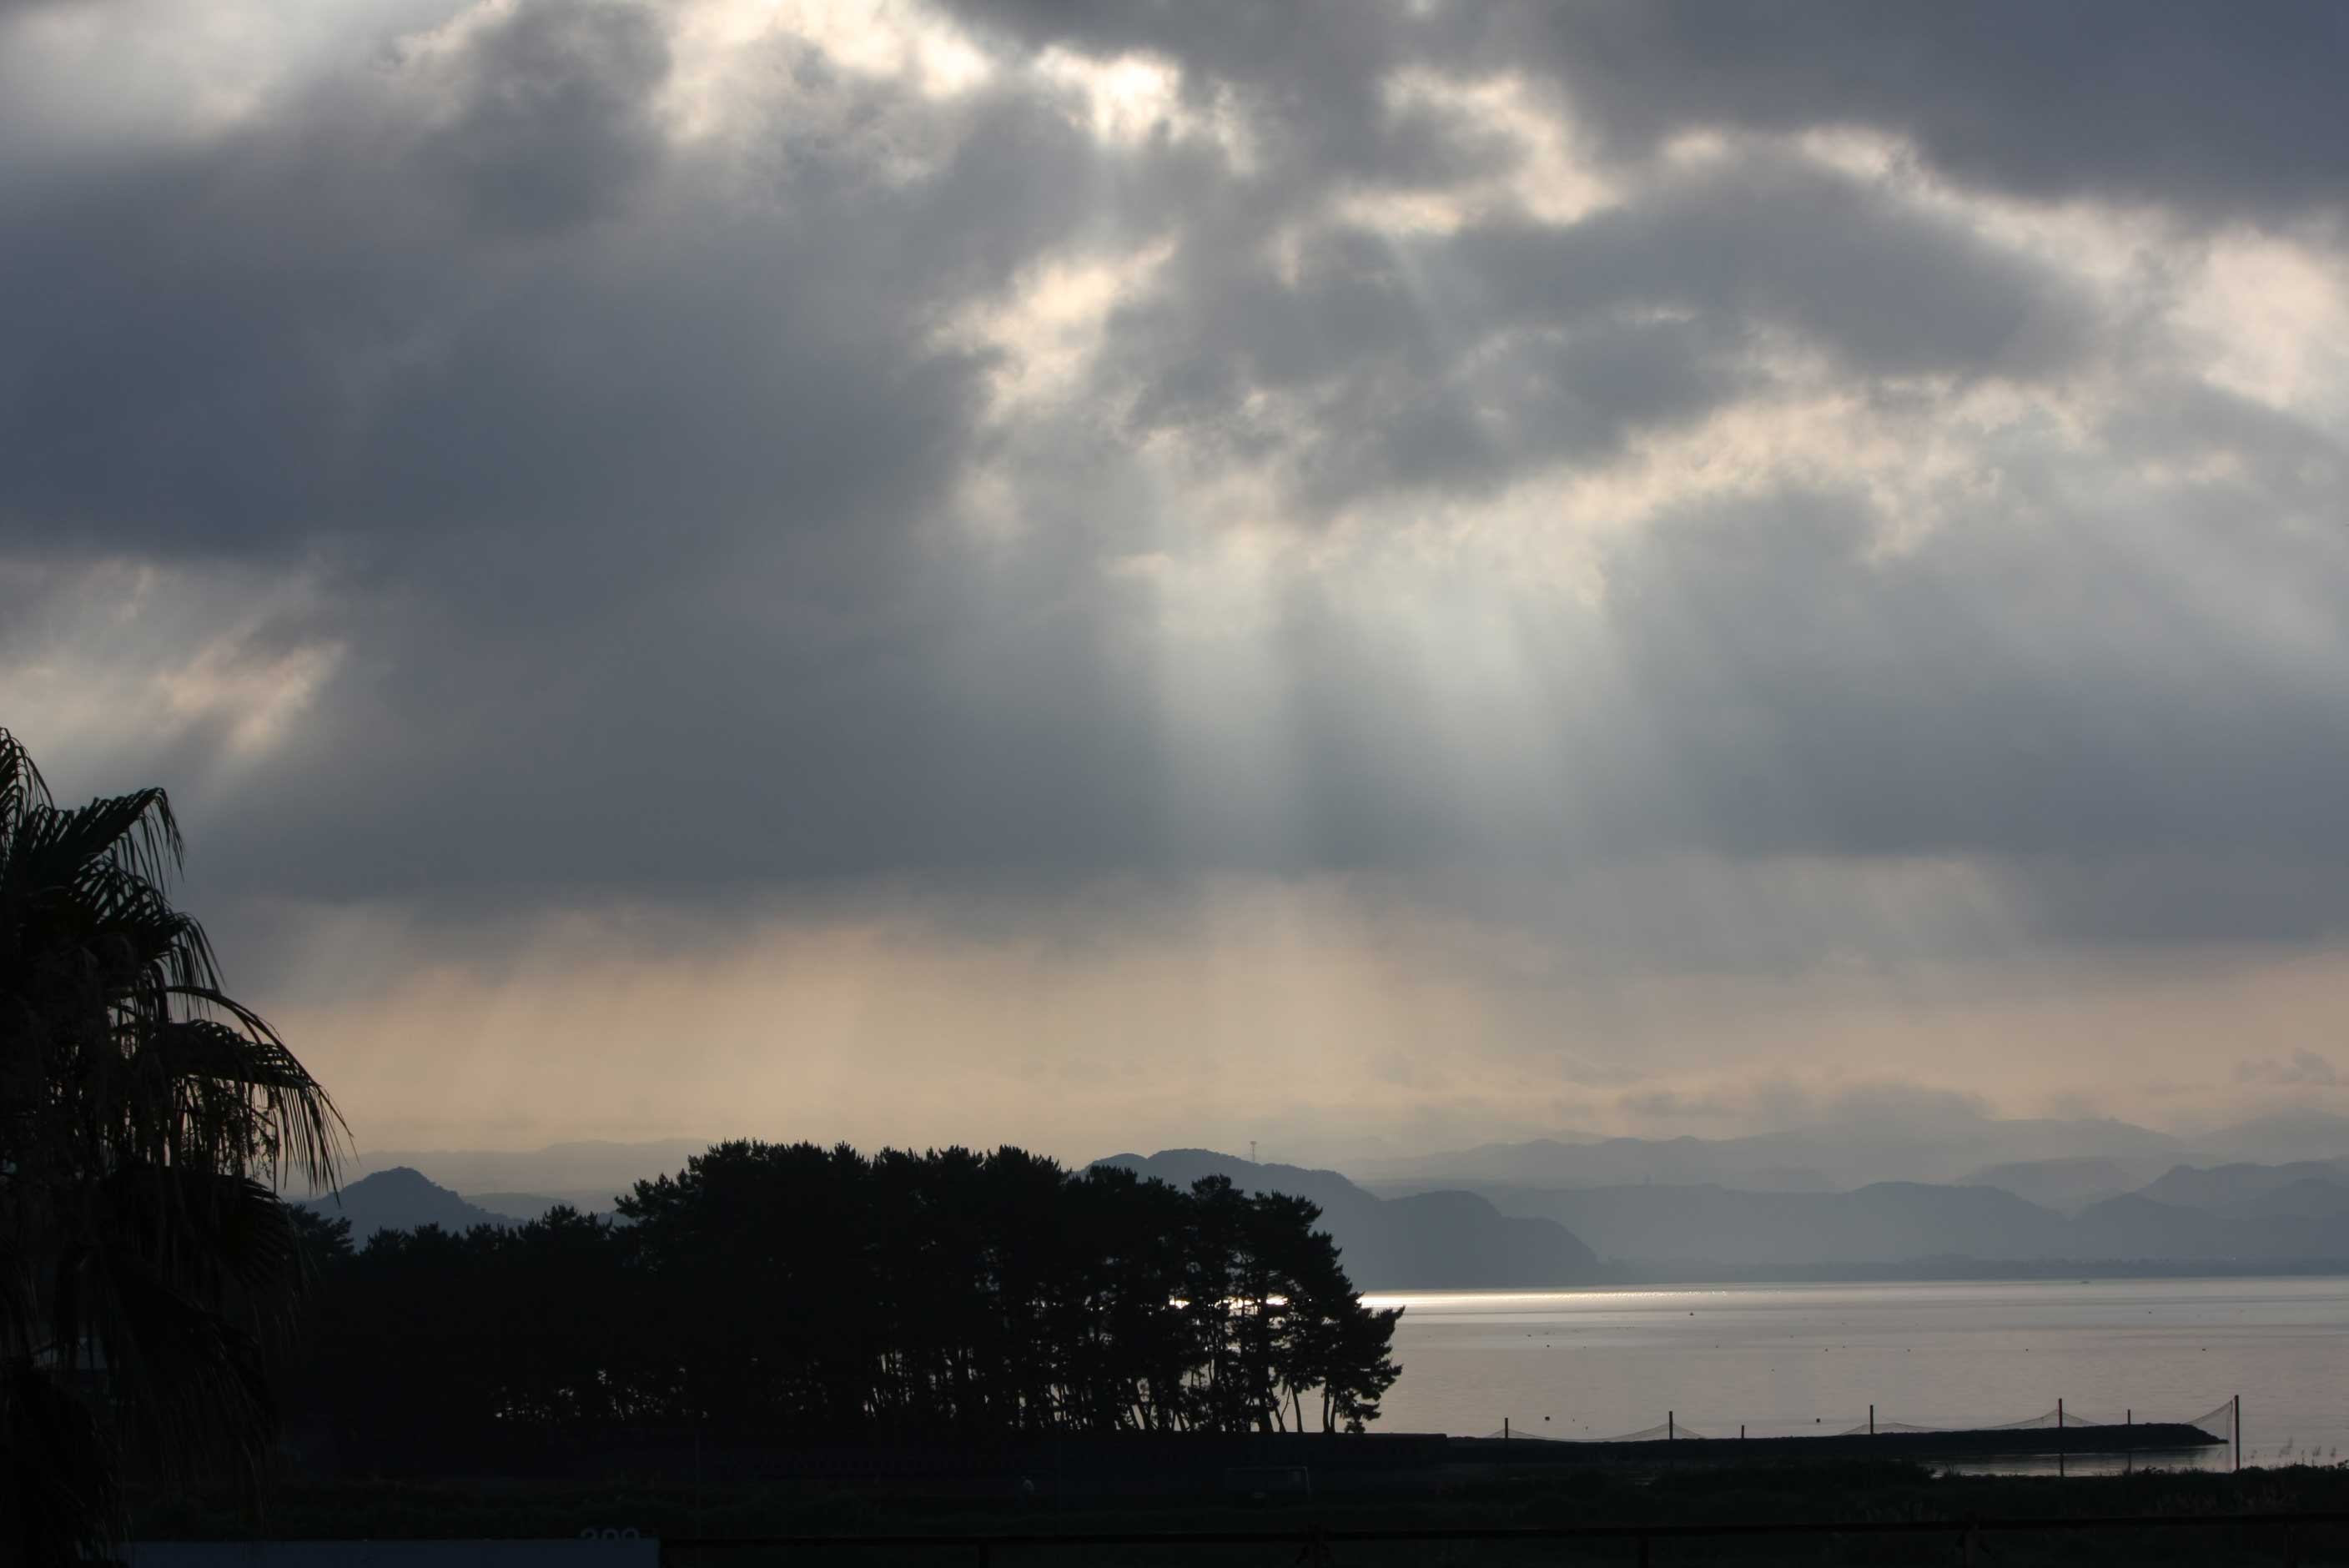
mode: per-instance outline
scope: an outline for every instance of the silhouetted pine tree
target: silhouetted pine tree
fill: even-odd
[[[1388,1351],[1397,1313],[1371,1313],[1351,1289],[1314,1204],[1205,1179],[1186,1192],[1115,1167],[1072,1173],[1021,1150],[884,1151],[868,1160],[851,1147],[723,1143],[619,1200],[617,1222],[560,1209],[523,1227],[381,1233],[356,1255],[322,1243],[310,1248],[328,1283],[302,1378],[313,1423],[372,1452],[486,1453],[515,1442],[576,1440],[616,1429],[685,1429],[780,1440],[988,1440],[1067,1431],[1361,1429],[1396,1373]]]

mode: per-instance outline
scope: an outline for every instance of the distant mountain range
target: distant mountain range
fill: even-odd
[[[2190,1140],[2195,1161],[2205,1163],[2298,1162],[2313,1161],[2336,1161],[2349,1156],[2349,1118],[2313,1109],[2266,1115]]]
[[[1725,1140],[1612,1139],[1489,1146],[1423,1161],[1449,1176],[1367,1187],[1337,1171],[1247,1161],[1199,1148],[1108,1160],[1178,1185],[1218,1172],[1247,1190],[1291,1192],[1317,1202],[1359,1288],[1526,1288],[1637,1277],[1881,1268],[1909,1274],[2007,1264],[2222,1267],[2349,1265],[2349,1121],[2309,1112],[2186,1140],[2116,1122],[1985,1123],[1917,1134],[1909,1164],[1958,1172],[1958,1179],[1839,1181],[1889,1159],[1883,1150],[1835,1145],[1828,1129]],[[523,1222],[562,1202],[601,1212],[636,1179],[677,1169],[706,1144],[676,1140],[653,1144],[567,1144],[528,1153],[440,1152],[428,1168],[368,1160],[368,1172],[312,1207],[349,1219],[360,1243],[379,1228]],[[2266,1136],[2292,1151],[2332,1149],[2330,1155],[2277,1161],[2164,1159],[2171,1148],[2238,1150]],[[2088,1151],[1961,1164],[1971,1152],[2014,1152],[2054,1140],[2102,1144]]]
[[[2349,1264],[2349,1162],[2174,1168],[2138,1192],[2110,1193],[2066,1213],[1992,1185],[1877,1181],[1849,1191],[1756,1191],[1707,1182],[1544,1188],[1495,1184],[1380,1197],[1333,1171],[1257,1164],[1206,1150],[1188,1150],[1110,1161],[1184,1185],[1207,1172],[1226,1174],[1245,1189],[1285,1191],[1316,1201],[1358,1284],[1365,1288],[1534,1286],[1639,1277],[1643,1271],[1683,1276],[1711,1268],[1744,1274],[1845,1267],[2032,1264],[2230,1265]],[[2117,1161],[2060,1172],[2075,1196],[2130,1174]]]
[[[1504,1215],[1485,1198],[1461,1191],[1433,1191],[1381,1201],[1335,1171],[1247,1161],[1206,1150],[1173,1150],[1147,1157],[1124,1153],[1095,1163],[1122,1166],[1184,1188],[1205,1175],[1223,1174],[1246,1191],[1271,1191],[1309,1199],[1321,1207],[1321,1224],[1337,1243],[1349,1276],[1358,1289],[1492,1288],[1566,1284],[1594,1278],[1597,1263],[1589,1248],[1550,1218]]]
[[[1571,1284],[1594,1277],[1597,1264],[1589,1250],[1550,1219],[1504,1216],[1485,1199],[1463,1192],[1430,1192],[1389,1202],[1373,1197],[1334,1171],[1259,1164],[1196,1149],[1143,1157],[1128,1154],[1105,1161],[1185,1187],[1201,1176],[1224,1173],[1247,1191],[1277,1191],[1308,1197],[1323,1208],[1322,1224],[1338,1240],[1349,1273],[1358,1288],[1501,1287]],[[518,1192],[459,1193],[405,1166],[370,1173],[347,1184],[338,1196],[302,1201],[323,1214],[348,1219],[358,1245],[383,1229],[414,1229],[429,1223],[457,1231],[479,1224],[511,1224],[539,1216],[557,1200],[544,1195]]]
[[[1843,1191],[1887,1181],[1947,1184],[2002,1171],[2014,1180],[2044,1182],[2022,1194],[2036,1201],[2083,1202],[2129,1191],[2175,1164],[2320,1160],[2349,1156],[2349,1119],[2313,1112],[2248,1122],[2190,1139],[2110,1119],[2003,1119],[1947,1111],[1922,1116],[1894,1113],[1733,1139],[1571,1137],[1490,1145],[1407,1159],[1357,1162],[1349,1172],[1373,1190],[1504,1185],[1557,1188],[1640,1183],[1717,1184],[1754,1191]]]
[[[349,1220],[353,1243],[362,1245],[380,1229],[413,1230],[430,1223],[458,1232],[478,1224],[505,1224],[513,1222],[511,1215],[474,1204],[459,1194],[434,1183],[414,1169],[397,1167],[374,1172],[345,1185],[338,1194],[298,1201],[327,1218]]]
[[[529,1218],[559,1200],[588,1212],[605,1212],[637,1181],[678,1172],[690,1157],[705,1152],[713,1140],[674,1139],[635,1142],[585,1140],[558,1143],[529,1150],[368,1150],[354,1158],[346,1172],[347,1181],[400,1168],[420,1172],[438,1185],[486,1202],[488,1195],[540,1204]]]
[[[2075,1214],[2090,1205],[2139,1189],[2159,1173],[2162,1165],[2149,1161],[2115,1159],[2105,1155],[2005,1162],[1983,1167],[1960,1178],[1957,1185],[1993,1187],[2064,1214]]]
[[[536,1193],[512,1191],[471,1192],[464,1195],[468,1201],[500,1216],[519,1222],[538,1219],[559,1204],[566,1204],[585,1213],[609,1213],[614,1206],[608,1195],[599,1200],[593,1190],[582,1193]]]
[[[2141,1189],[2139,1196],[2164,1204],[2201,1209],[2224,1216],[2239,1218],[2309,1217],[2349,1214],[2349,1159],[2321,1161],[2296,1161],[2277,1165],[2233,1163],[2205,1170],[2179,1165]]]
[[[2349,1261],[2349,1181],[2275,1187],[2294,1200],[2279,1212],[2214,1212],[2133,1193],[2106,1198],[2068,1216],[1993,1187],[1885,1182],[1842,1193],[1765,1193],[1702,1184],[1545,1190],[1495,1188],[1481,1191],[1505,1213],[1557,1220],[1611,1263],[1632,1267],[1754,1269],[1965,1259],[1991,1262],[2270,1264]]]
[[[1373,1191],[1501,1184],[1547,1187],[1713,1183],[1756,1191],[1847,1191],[1880,1181],[1989,1182],[2052,1206],[2079,1204],[2131,1191],[2175,1165],[2320,1161],[2349,1157],[2349,1119],[2314,1110],[2267,1117],[2188,1138],[2111,1119],[2008,1119],[1948,1112],[1850,1119],[1836,1123],[1731,1139],[1571,1136],[1352,1164],[1349,1172]]]
[[[361,1245],[378,1231],[387,1229],[414,1230],[429,1223],[457,1232],[480,1224],[512,1225],[538,1218],[562,1202],[586,1210],[586,1206],[564,1197],[512,1191],[462,1194],[440,1185],[411,1167],[394,1167],[378,1171],[346,1184],[337,1194],[295,1201],[327,1217],[349,1220],[354,1243]]]

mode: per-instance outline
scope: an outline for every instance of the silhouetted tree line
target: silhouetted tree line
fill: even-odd
[[[730,1141],[620,1200],[618,1223],[563,1208],[521,1226],[382,1233],[353,1253],[345,1222],[305,1222],[320,1268],[305,1360],[288,1382],[311,1415],[396,1444],[505,1433],[684,1428],[795,1440],[992,1440],[1060,1432],[1361,1430],[1398,1373],[1389,1349],[1399,1310],[1371,1311],[1352,1289],[1313,1203],[1289,1196],[1244,1194],[1218,1176],[1185,1191],[1112,1167],[1074,1173],[1021,1150],[911,1152]]]

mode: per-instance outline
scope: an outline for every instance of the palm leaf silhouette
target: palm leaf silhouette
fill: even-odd
[[[22,743],[0,727],[0,1559],[56,1562],[108,1551],[120,1541],[125,1476],[169,1481],[226,1477],[254,1491],[275,1426],[262,1345],[288,1316],[301,1278],[295,1234],[275,1189],[288,1177],[333,1186],[348,1134],[330,1099],[264,1019],[225,992],[203,928],[169,900],[184,849],[167,796],[153,788],[60,809]]]

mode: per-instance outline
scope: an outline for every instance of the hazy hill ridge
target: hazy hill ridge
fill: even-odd
[[[669,1139],[646,1141],[574,1140],[530,1150],[361,1150],[346,1174],[361,1177],[398,1167],[419,1171],[441,1187],[465,1194],[563,1201],[586,1211],[609,1211],[616,1196],[629,1191],[636,1181],[675,1173],[692,1157],[705,1152],[716,1139]]]
[[[1757,1191],[1735,1182],[1643,1181],[1598,1186],[1479,1181],[1371,1191],[1335,1171],[1257,1163],[1204,1149],[1182,1149],[1106,1160],[1179,1186],[1220,1172],[1246,1190],[1289,1192],[1317,1202],[1359,1288],[1522,1288],[1580,1283],[1653,1270],[1683,1276],[1714,1267],[1749,1276],[1772,1271],[1932,1264],[1943,1261],[2217,1265],[2349,1265],[2349,1160],[2175,1164],[2129,1191],[2108,1191],[2110,1182],[2143,1173],[2141,1165],[2115,1156],[2087,1155],[1983,1167],[1967,1182],[1878,1181],[1848,1191]],[[350,1181],[339,1197],[305,1200],[320,1212],[349,1219],[359,1243],[381,1229],[520,1223],[564,1201],[583,1209],[609,1209],[602,1191],[457,1191],[410,1167],[391,1166]],[[661,1146],[578,1145],[533,1155],[442,1156],[457,1167],[579,1175],[579,1164],[636,1163]],[[1672,1140],[1661,1144],[1681,1158],[1703,1140]],[[1506,1146],[1537,1154],[1565,1144]]]
[[[2063,1214],[2075,1214],[2089,1205],[2138,1190],[2158,1172],[2158,1163],[2095,1155],[2005,1162],[1982,1167],[1959,1179],[1958,1185],[1994,1187]]]
[[[1887,1181],[1846,1193],[1757,1192],[1710,1184],[1651,1184],[1551,1191],[1518,1188],[1482,1189],[1505,1213],[1545,1216],[1570,1228],[1606,1260],[1682,1268],[1713,1264],[1744,1270],[1761,1266],[1902,1261],[1944,1255],[1989,1258],[2060,1256],[2068,1228],[2061,1216],[2000,1190]]]
[[[2138,1191],[2141,1196],[2161,1202],[2229,1213],[2294,1189],[2304,1194],[2331,1188],[2349,1194],[2349,1161],[2304,1161],[2271,1165],[2238,1161],[2206,1169],[2179,1164]],[[2276,1212],[2309,1212],[2289,1204]]]
[[[1867,1119],[1729,1139],[1615,1137],[1495,1144],[1410,1159],[1361,1162],[1354,1171],[1376,1188],[1510,1184],[1526,1187],[1615,1186],[1648,1182],[1692,1185],[1711,1183],[1759,1191],[1815,1191],[1855,1188],[1882,1181],[1950,1183],[1986,1167],[2095,1158],[2121,1164],[2124,1191],[2155,1172],[2195,1157],[2195,1147],[2171,1135],[2112,1119],[2008,1119],[1961,1114],[1913,1121],[1896,1117]],[[2349,1153],[2349,1127],[2344,1127],[2342,1151]]]
[[[1506,1214],[1553,1219],[1575,1232],[1610,1264],[1686,1270],[1713,1266],[1740,1270],[1903,1264],[1936,1259],[2045,1263],[2349,1264],[2349,1184],[2303,1177],[2286,1180],[2221,1212],[2130,1192],[2089,1204],[2072,1218],[1993,1187],[1885,1182],[1839,1193],[1754,1192],[1712,1184],[1661,1184],[1553,1190],[1499,1187],[1477,1189]]]
[[[377,1231],[389,1229],[412,1230],[431,1223],[457,1232],[480,1224],[508,1225],[513,1217],[478,1206],[409,1168],[396,1167],[370,1173],[344,1186],[338,1195],[297,1201],[330,1219],[339,1218],[350,1221],[352,1242],[362,1246]]]
[[[1484,1197],[1463,1191],[1435,1191],[1382,1201],[1336,1171],[1250,1161],[1206,1150],[1185,1149],[1151,1155],[1120,1154],[1094,1163],[1123,1166],[1184,1188],[1203,1176],[1221,1173],[1247,1191],[1267,1191],[1307,1198],[1321,1207],[1321,1224],[1338,1243],[1347,1273],[1358,1289],[1521,1287],[1568,1284],[1593,1279],[1597,1262],[1588,1245],[1547,1216],[1506,1216]]]
[[[583,1201],[580,1195],[504,1191],[460,1193],[466,1201],[500,1217],[520,1223],[542,1218],[553,1208],[565,1203],[585,1212],[607,1212],[612,1206],[608,1198],[600,1202]]]

